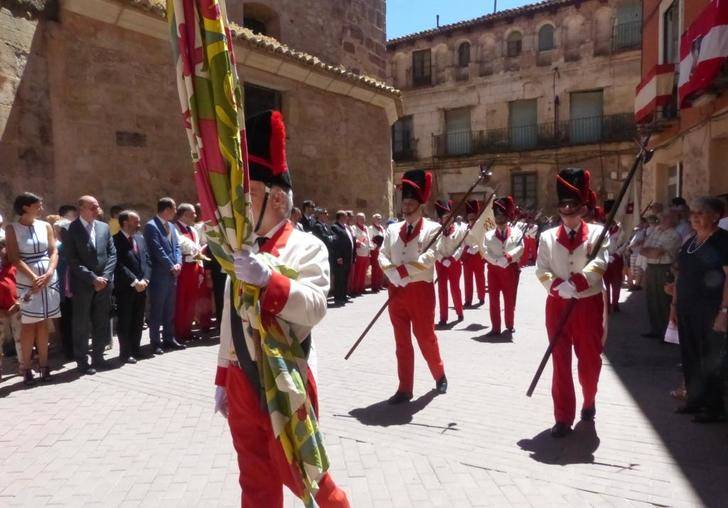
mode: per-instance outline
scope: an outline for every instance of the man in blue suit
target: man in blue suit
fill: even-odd
[[[150,302],[149,327],[151,345],[155,354],[163,354],[163,347],[174,349],[185,349],[185,346],[179,343],[174,336],[174,314],[177,279],[181,269],[182,258],[175,227],[171,222],[176,214],[176,204],[173,199],[166,197],[159,200],[157,206],[158,214],[144,226],[144,239],[148,249],[152,265],[151,276],[148,289]],[[163,333],[160,338],[160,329],[163,325]]]

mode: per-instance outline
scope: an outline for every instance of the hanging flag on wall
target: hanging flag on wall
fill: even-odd
[[[687,29],[681,38],[680,45],[679,90],[679,103],[681,108],[688,108],[694,100],[709,89],[716,78],[720,73],[728,53],[728,0],[712,0]]]
[[[664,64],[662,65],[655,65],[645,76],[641,83],[636,87],[635,110],[635,119],[637,123],[650,122],[658,108],[664,107],[669,104],[672,99],[672,95],[675,81],[675,64]]]

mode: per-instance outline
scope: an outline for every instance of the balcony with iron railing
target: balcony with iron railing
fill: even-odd
[[[633,139],[637,133],[633,113],[574,119],[556,123],[555,122],[500,129],[492,129],[477,131],[460,131],[437,135],[433,135],[434,152],[436,157],[469,156],[467,155],[550,149],[586,144],[628,141]]]
[[[612,37],[612,51],[615,52],[637,49],[641,48],[642,38],[642,20],[622,23],[614,25]]]
[[[409,162],[417,160],[416,140],[413,138],[407,138],[401,141],[397,141],[393,142],[393,153],[392,157],[395,162]]]

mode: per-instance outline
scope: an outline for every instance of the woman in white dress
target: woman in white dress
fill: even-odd
[[[17,269],[17,286],[21,304],[21,333],[22,355],[20,367],[26,385],[33,384],[33,374],[31,366],[31,358],[33,346],[37,348],[41,377],[41,381],[47,381],[51,378],[48,363],[48,351],[49,319],[60,317],[60,298],[58,280],[55,272],[58,260],[54,233],[51,225],[38,219],[43,209],[41,198],[31,193],[24,193],[16,197],[14,204],[14,211],[19,217],[18,221],[7,226],[6,231],[8,257]]]

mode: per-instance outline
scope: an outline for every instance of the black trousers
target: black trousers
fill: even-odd
[[[118,335],[120,347],[120,358],[125,359],[131,356],[138,356],[142,334],[145,313],[146,299],[146,291],[141,293],[133,290],[117,292],[116,297],[118,324]]]
[[[345,263],[341,265],[334,263],[334,298],[336,302],[345,302],[347,295],[347,289],[349,273],[351,269],[351,265]]]
[[[61,314],[60,323],[61,340],[65,358],[69,360],[74,360],[73,329],[72,324],[73,310],[72,298],[62,297],[60,305]]]
[[[723,393],[722,368],[725,354],[726,334],[713,331],[713,324],[721,302],[708,302],[694,299],[691,301],[680,301],[677,308],[678,322],[683,371],[687,390],[687,405],[704,407],[707,413],[714,414],[721,414],[725,411]]]
[[[111,327],[110,323],[112,287],[108,286],[104,289],[97,292],[92,288],[74,292],[72,300],[73,304],[73,327],[74,355],[79,366],[87,366],[89,347],[88,340],[91,333],[92,339],[92,361],[97,362],[103,360],[105,345],[111,341]]]

